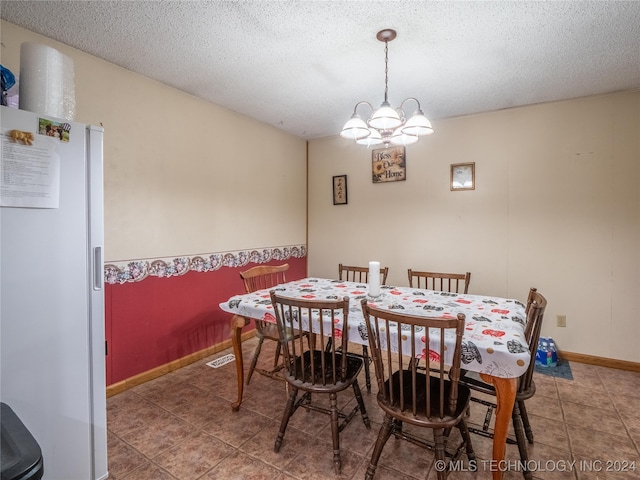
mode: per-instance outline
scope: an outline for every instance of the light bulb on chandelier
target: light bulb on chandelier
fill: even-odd
[[[369,146],[383,144],[407,145],[417,142],[420,136],[432,134],[434,131],[429,120],[425,116],[421,108],[420,103],[416,98],[410,97],[404,100],[397,109],[393,109],[388,101],[388,43],[397,37],[396,31],[391,29],[385,29],[378,32],[376,38],[380,41],[385,43],[385,85],[384,100],[378,110],[374,110],[373,106],[368,101],[360,101],[355,105],[353,114],[344,126],[340,134],[344,138],[355,140],[359,144]],[[415,101],[418,107],[408,120],[402,107],[409,101]],[[357,112],[359,105],[367,105],[372,113],[370,118],[365,122]]]

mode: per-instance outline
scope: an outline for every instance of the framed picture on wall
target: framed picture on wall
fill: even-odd
[[[373,183],[381,183],[398,181],[402,181],[406,180],[406,172],[405,149],[404,145],[395,147],[376,149],[372,150],[372,179]]]
[[[451,164],[450,179],[450,191],[475,190],[475,163],[461,163],[457,164]]]
[[[348,203],[347,192],[347,175],[341,175],[337,176],[333,176],[333,205],[345,205]]]

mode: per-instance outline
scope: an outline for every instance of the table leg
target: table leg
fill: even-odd
[[[482,380],[494,386],[496,393],[496,418],[494,430],[493,445],[493,455],[491,467],[493,480],[501,480],[503,472],[499,467],[501,463],[505,458],[507,436],[516,396],[517,382],[517,378],[503,378],[495,377],[485,374],[480,374]]]
[[[242,347],[242,330],[244,326],[248,325],[250,319],[238,315],[234,315],[231,320],[230,325],[232,343],[235,357],[238,394],[237,401],[231,404],[233,411],[238,411],[242,402],[244,381],[244,373]]]

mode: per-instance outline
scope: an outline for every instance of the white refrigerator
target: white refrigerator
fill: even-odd
[[[2,106],[0,113],[1,164],[0,227],[0,400],[10,406],[41,447],[44,466],[44,480],[93,480],[107,478],[107,456],[103,261],[103,129]]]

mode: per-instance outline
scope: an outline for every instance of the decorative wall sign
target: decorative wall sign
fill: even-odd
[[[475,190],[475,163],[461,163],[459,164],[451,164],[450,181],[450,191],[469,190]]]
[[[406,180],[406,173],[405,150],[404,146],[393,147],[380,149],[374,149],[372,152],[372,179],[373,183],[378,183],[398,181],[402,181]]]
[[[347,190],[347,175],[341,175],[337,176],[333,176],[333,205],[342,205],[348,203]]]

